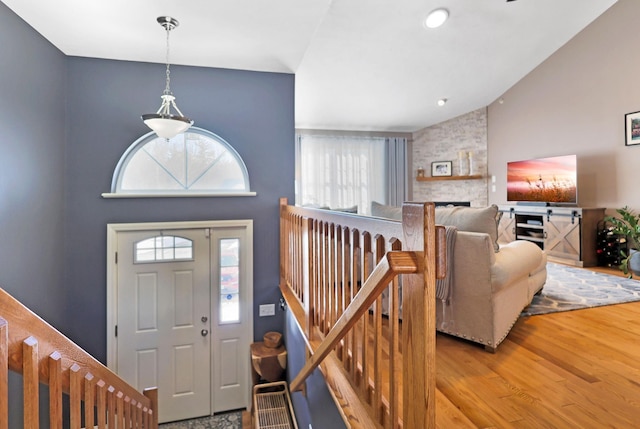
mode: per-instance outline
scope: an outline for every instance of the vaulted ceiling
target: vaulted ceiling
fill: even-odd
[[[157,16],[168,15],[180,20],[180,26],[171,33],[171,63],[176,64],[296,74],[295,123],[298,128],[386,131],[414,131],[488,105],[614,4],[617,0],[405,0],[102,0],[1,0],[66,55],[74,56],[165,63],[165,31],[156,21]],[[449,10],[449,20],[439,29],[426,29],[422,22],[429,12],[441,6]],[[443,107],[435,103],[442,97],[448,100]],[[158,78],[160,92],[164,84],[162,74]]]

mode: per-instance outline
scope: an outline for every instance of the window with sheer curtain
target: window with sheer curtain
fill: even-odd
[[[296,205],[322,207],[334,209],[352,209],[356,207],[358,213],[369,214],[372,201],[388,204],[397,204],[396,193],[401,204],[406,196],[405,166],[406,162],[405,151],[406,139],[402,139],[402,156],[391,156],[391,149],[395,150],[395,140],[383,137],[338,136],[334,135],[313,135],[301,134],[297,140]],[[398,193],[396,189],[398,176],[403,187]],[[390,160],[398,164],[400,168],[389,166]],[[395,176],[391,179],[390,172]]]

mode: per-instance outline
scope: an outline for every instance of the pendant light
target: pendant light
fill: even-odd
[[[157,18],[157,22],[166,29],[166,85],[162,97],[162,104],[156,113],[142,115],[142,119],[146,125],[154,131],[161,138],[169,139],[189,129],[194,124],[192,120],[184,116],[177,106],[173,95],[170,89],[169,35],[171,30],[177,27],[180,23],[175,19],[168,16],[162,16]],[[175,109],[177,115],[171,114],[171,106]]]

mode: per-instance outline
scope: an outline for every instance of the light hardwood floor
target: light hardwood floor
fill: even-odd
[[[495,354],[486,353],[481,347],[443,335],[437,336],[437,426],[444,429],[464,427],[477,428],[640,428],[640,302],[520,318]],[[617,275],[617,270],[597,269]]]

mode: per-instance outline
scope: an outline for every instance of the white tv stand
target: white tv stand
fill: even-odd
[[[565,263],[581,267],[597,265],[596,241],[598,224],[604,217],[605,208],[589,208],[558,206],[500,205],[499,209],[503,214],[498,229],[498,242],[510,242],[516,240],[525,240],[533,242],[545,251],[549,260]]]

